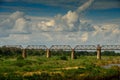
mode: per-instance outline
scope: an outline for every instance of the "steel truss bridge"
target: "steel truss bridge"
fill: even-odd
[[[101,50],[120,50],[120,45],[77,45],[73,48],[69,45],[53,45],[49,48],[45,45],[29,45],[25,48],[22,47],[22,45],[6,45],[2,46],[2,47],[14,49],[21,49],[22,50],[22,54],[23,58],[26,58],[27,54],[26,50],[45,50],[46,52],[47,57],[48,59],[51,55],[50,51],[71,51],[71,59],[74,59],[75,57],[75,51],[84,50],[96,50],[97,52],[97,59],[101,59]]]
[[[48,49],[52,51],[57,50],[64,50],[62,51],[67,50],[71,51],[72,49],[77,50],[96,50],[98,46],[101,47],[101,50],[120,50],[120,45],[77,45],[73,48],[69,45],[53,45],[49,48],[45,45],[29,45],[25,48],[22,47],[22,45],[5,45],[1,47],[12,48],[26,49],[40,50],[47,50]]]

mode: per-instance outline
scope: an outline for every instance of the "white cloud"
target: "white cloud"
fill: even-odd
[[[49,20],[51,21],[42,21],[39,23],[38,24],[39,27],[51,27],[55,25],[55,21],[53,20]]]
[[[109,35],[119,34],[120,28],[117,24],[104,24],[101,26],[101,30],[105,33],[106,36]]]
[[[55,21],[53,20],[48,21],[50,22],[46,22],[46,26],[50,27],[55,25]]]
[[[51,21],[42,21],[38,23],[37,22],[37,27],[41,30],[46,31],[50,31],[51,28],[55,26],[55,21],[53,20],[49,20]]]
[[[79,13],[86,9],[92,4],[94,0],[88,0],[88,2],[84,3],[81,7],[80,5],[76,11],[78,13]]]
[[[80,19],[79,13],[86,9],[86,8],[90,6],[90,5],[93,1],[94,0],[90,0],[84,4],[77,9],[78,10],[72,11],[71,10],[66,13],[66,14],[62,16],[63,15],[58,15],[53,18],[54,19],[46,20],[47,21],[44,20],[38,23],[37,24],[37,25],[39,29],[37,30],[50,31],[78,31],[80,26],[80,24],[79,17]]]
[[[24,34],[22,33],[29,33],[29,31],[27,30],[29,30],[28,26],[27,21],[25,18],[25,16],[23,12],[16,11],[18,12],[15,12],[7,17],[1,22],[0,23],[0,30],[1,28],[2,32],[5,32],[0,35],[7,35],[9,36],[11,34],[20,33]],[[26,30],[26,28],[27,28],[27,29]],[[3,36],[3,37],[4,37],[5,36]]]
[[[61,18],[67,23],[67,25],[71,28],[76,27],[74,25],[78,20],[79,17],[77,13],[76,12],[68,11],[68,13]]]
[[[25,30],[26,25],[27,27],[26,22],[24,18],[20,18],[16,20],[15,23],[14,27],[13,28],[13,32],[24,32]]]
[[[48,38],[45,40],[49,41],[53,41],[53,37],[48,33],[42,33],[42,36]]]
[[[88,33],[84,33],[83,35],[82,33],[81,39],[84,43],[85,42],[88,40]]]
[[[12,20],[16,20],[20,18],[24,18],[24,13],[19,11],[17,11],[15,12],[9,16],[9,19]]]
[[[107,23],[97,26],[97,25],[93,26],[95,27],[95,31],[91,34],[93,35],[89,37],[89,40],[92,41],[97,42],[103,44],[118,44],[120,41],[119,42],[120,36],[119,37],[120,32],[120,28],[119,25],[115,24]]]
[[[0,38],[3,42],[4,40],[7,41],[8,39],[8,43],[11,42],[9,43],[28,44],[44,44],[42,43],[49,44],[54,43],[65,44],[69,44],[80,43],[78,44],[87,43],[107,43],[108,40],[109,42],[109,43],[116,40],[113,39],[118,39],[115,41],[120,42],[119,40],[120,38],[119,36],[120,32],[120,27],[118,24],[110,23],[103,24],[103,23],[100,25],[94,25],[92,21],[93,20],[87,20],[83,19],[83,20],[80,18],[79,13],[85,9],[91,4],[93,0],[90,0],[82,6],[77,9],[78,10],[73,11],[69,11],[64,15],[57,15],[54,17],[53,18],[49,17],[38,17],[28,16],[26,15],[22,12],[17,11],[12,14],[1,20],[3,22],[0,22]],[[29,33],[30,34],[25,34],[25,33]]]
[[[32,27],[30,27],[31,29],[29,30],[33,33],[28,35],[28,36],[31,42],[37,41],[38,43],[37,39],[38,41],[39,39],[43,41],[54,41],[52,42],[56,41],[59,42],[59,41],[63,42],[72,41],[72,40],[76,41],[77,38],[81,36],[78,33],[77,36],[74,36],[74,33],[73,33],[72,33],[74,37],[68,37],[69,34],[63,33],[66,31],[72,31],[74,32],[75,29],[78,29],[80,21],[79,20],[79,15],[74,11],[68,11],[68,13],[62,16],[63,15],[58,15],[53,18],[48,18],[34,17],[26,16],[32,20],[28,22],[26,21],[24,13],[18,11],[14,13],[9,17],[7,22],[12,23],[13,23],[11,29],[9,29],[13,32],[11,33],[9,38],[16,37],[16,38],[19,36],[15,35],[15,32],[19,32],[24,33],[22,32],[27,31],[26,26],[28,26],[28,24]],[[83,34],[83,36],[81,33],[82,37],[78,40],[82,41],[82,42],[87,40],[87,34]],[[55,31],[55,33],[52,32],[48,33],[50,32],[43,33],[40,31]],[[11,22],[8,21],[10,20]],[[20,40],[22,41],[21,38]],[[21,35],[23,35],[22,33]]]

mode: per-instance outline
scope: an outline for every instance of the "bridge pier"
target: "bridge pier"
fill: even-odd
[[[71,54],[71,59],[75,59],[75,50],[73,48]]]
[[[27,57],[26,49],[22,49],[22,57],[25,58]]]
[[[50,58],[51,57],[50,50],[51,49],[47,49],[46,52],[47,58]]]
[[[100,61],[101,57],[101,46],[99,45],[97,45],[97,59],[99,59]]]

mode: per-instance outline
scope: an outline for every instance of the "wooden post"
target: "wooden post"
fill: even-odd
[[[46,50],[47,58],[50,58],[51,57],[50,52],[50,50],[48,49]]]
[[[75,52],[73,48],[71,54],[71,59],[75,59]]]
[[[26,50],[24,48],[22,51],[22,57],[25,58],[27,57]]]
[[[99,59],[100,61],[101,57],[101,46],[99,45],[97,45],[97,59]]]

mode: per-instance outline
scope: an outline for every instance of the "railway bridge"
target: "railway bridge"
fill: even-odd
[[[77,45],[73,48],[69,45],[53,45],[49,48],[45,45],[29,45],[25,48],[22,47],[22,45],[5,45],[1,47],[11,48],[15,48],[23,50],[22,51],[22,57],[25,58],[27,57],[27,53],[26,50],[44,50],[46,52],[46,56],[47,58],[51,57],[52,53],[51,55],[51,51],[70,51],[71,53],[71,59],[74,59],[75,57],[75,51],[84,50],[96,50],[97,54],[97,59],[101,59],[101,51],[104,50],[120,50],[120,45]]]

